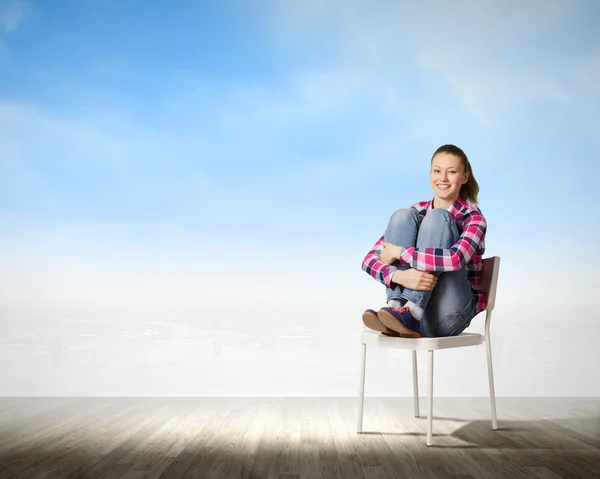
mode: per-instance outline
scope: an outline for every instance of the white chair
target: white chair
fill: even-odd
[[[389,337],[375,331],[364,331],[361,340],[361,360],[358,419],[358,433],[362,433],[364,400],[364,393],[367,345],[381,347],[412,350],[413,374],[413,386],[415,417],[419,417],[419,403],[417,361],[417,350],[428,350],[428,411],[427,434],[427,445],[432,446],[433,379],[434,350],[480,345],[484,341],[486,346],[492,419],[492,426],[495,431],[498,427],[497,422],[490,336],[490,325],[493,307],[494,309],[500,261],[500,257],[495,256],[483,260],[481,286],[486,296],[487,300],[485,327],[485,335],[464,332],[457,336],[430,338],[425,337],[417,338],[409,338]]]

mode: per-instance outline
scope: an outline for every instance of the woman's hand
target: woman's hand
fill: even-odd
[[[433,290],[439,278],[434,274],[410,268],[406,270],[399,270],[395,271],[392,277],[392,281],[407,288],[418,291],[428,291]]]
[[[394,245],[390,243],[382,242],[382,249],[379,255],[380,260],[384,263],[390,265],[400,258],[401,248],[402,247]]]

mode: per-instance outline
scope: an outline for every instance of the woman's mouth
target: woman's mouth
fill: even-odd
[[[437,185],[438,188],[442,190],[446,190],[451,186],[449,185]]]

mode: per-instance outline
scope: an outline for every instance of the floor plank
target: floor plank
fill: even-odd
[[[489,400],[485,398],[439,398],[434,401],[434,446],[425,446],[427,417],[414,417],[412,398],[365,398],[364,434],[356,434],[357,398],[0,398],[0,478],[70,478],[77,479],[124,478],[179,479],[187,478],[302,479],[307,478],[342,479],[395,478],[514,478],[600,477],[600,398],[498,398],[499,429],[493,432],[489,416]],[[426,413],[426,402],[421,402],[421,413]]]

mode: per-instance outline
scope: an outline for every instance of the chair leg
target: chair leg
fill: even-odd
[[[363,419],[364,397],[365,374],[366,366],[366,352],[367,346],[363,342],[361,345],[361,361],[360,374],[359,397],[358,419],[357,432],[362,434]]]
[[[493,430],[498,429],[497,417],[495,395],[495,389],[494,385],[493,372],[492,357],[490,335],[488,331],[485,337],[486,350],[487,354],[488,375],[489,379],[489,384],[490,398],[492,417],[492,424]]]
[[[413,349],[412,353],[413,371],[413,385],[414,407],[414,411],[415,417],[419,417],[420,414],[419,409],[419,402],[418,379],[418,372],[417,355],[417,351]]]
[[[428,354],[428,394],[428,412],[427,435],[427,446],[432,446],[432,431],[433,409],[433,378],[434,356],[434,351],[429,349]]]

